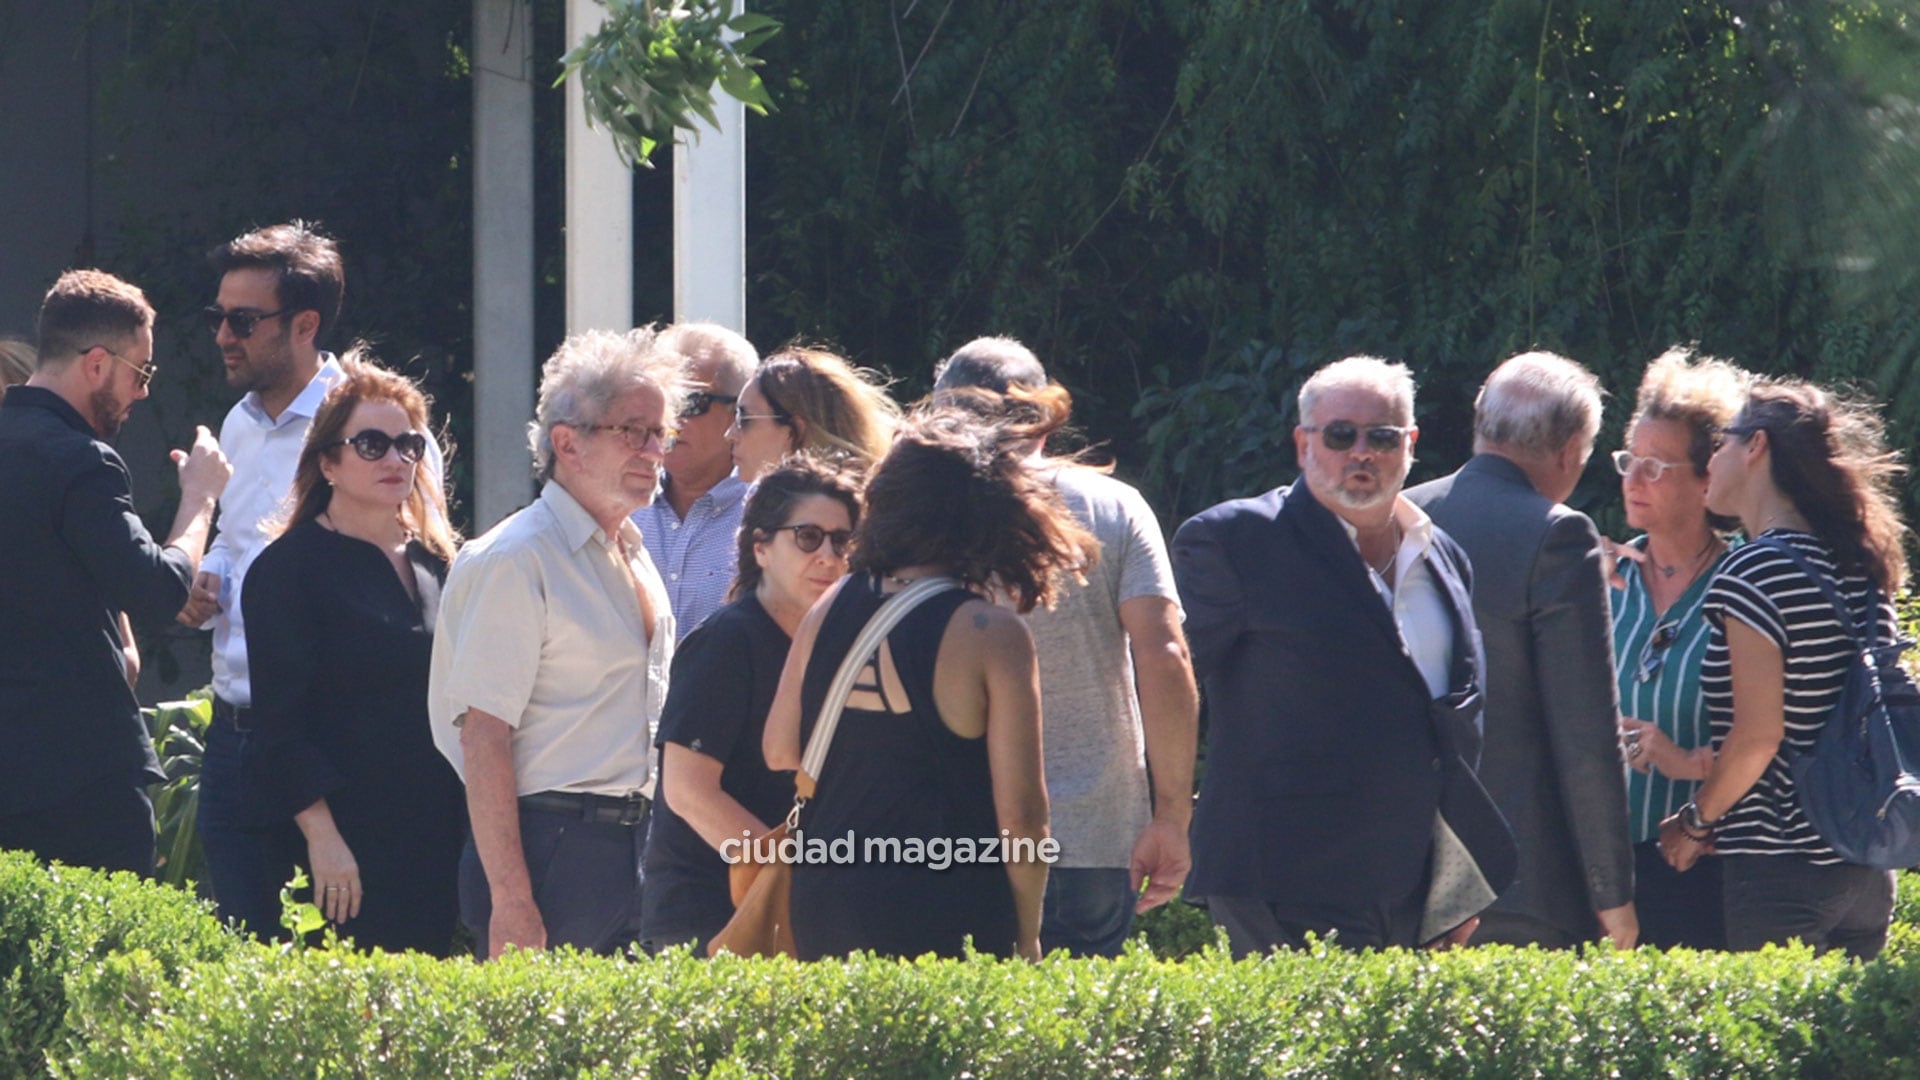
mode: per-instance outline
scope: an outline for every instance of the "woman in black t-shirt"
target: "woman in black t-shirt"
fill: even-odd
[[[1830,716],[1857,648],[1820,586],[1782,547],[1790,547],[1844,596],[1856,627],[1879,622],[1882,641],[1898,633],[1887,597],[1899,590],[1907,571],[1891,481],[1899,467],[1885,449],[1882,424],[1870,407],[1840,399],[1803,381],[1756,382],[1709,463],[1708,508],[1739,517],[1752,542],[1728,557],[1703,602],[1712,629],[1700,677],[1718,757],[1695,799],[1661,824],[1661,848],[1675,869],[1685,871],[1706,853],[1722,859],[1728,946],[1747,950],[1797,937],[1822,952],[1834,949],[1871,959],[1885,944],[1892,903],[1892,874],[1845,862],[1821,839],[1801,810],[1787,757],[1811,747]]]
[[[846,552],[861,513],[859,475],[805,454],[794,456],[759,481],[746,503],[738,536],[739,568],[726,605],[689,634],[676,650],[657,740],[662,752],[659,798],[653,811],[643,863],[645,881],[640,939],[649,952],[692,942],[698,952],[733,916],[723,844],[758,836],[786,815],[795,795],[792,774],[768,769],[761,754],[761,736],[793,632],[814,602],[846,571]]]

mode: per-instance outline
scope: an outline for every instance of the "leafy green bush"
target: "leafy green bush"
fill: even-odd
[[[1491,948],[1448,953],[1288,954],[1237,964],[1216,948],[1174,964],[1136,949],[1117,961],[1049,960],[1037,965],[987,960],[906,963],[862,958],[843,964],[696,959],[684,953],[627,963],[575,955],[520,955],[489,965],[378,955],[250,951],[221,964],[169,975],[152,957],[135,952],[100,964],[78,992],[73,1048],[62,1069],[74,1076],[929,1076],[1600,1076],[1885,1075],[1915,1066],[1911,1005],[1920,998],[1914,932],[1905,927],[1889,961],[1857,966],[1795,948],[1744,954],[1561,952]]]
[[[220,959],[240,951],[240,941],[216,924],[205,905],[179,890],[154,886],[128,873],[109,874],[63,867],[46,868],[24,852],[0,852],[0,1078],[43,1076],[43,1055],[66,1030],[69,980],[96,961],[113,954],[134,953],[144,958],[154,971],[173,975],[192,965]]]

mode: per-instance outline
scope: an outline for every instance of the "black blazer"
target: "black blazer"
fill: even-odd
[[[1625,778],[1617,741],[1618,710],[1609,602],[1597,531],[1587,517],[1538,493],[1519,466],[1498,455],[1479,454],[1454,474],[1409,490],[1406,495],[1458,540],[1475,565],[1474,606],[1489,658],[1482,781],[1514,829],[1520,852],[1520,878],[1493,908],[1548,923],[1578,940],[1596,934],[1595,912],[1625,904],[1634,896],[1634,859],[1629,836]]]
[[[1406,896],[1425,881],[1443,769],[1433,701],[1354,545],[1334,515],[1313,498],[1304,482],[1257,497],[1220,504],[1189,520],[1176,532],[1171,553],[1193,659],[1209,705],[1205,771],[1192,825],[1193,868],[1186,889],[1194,896],[1234,896],[1283,904],[1367,907]],[[1453,609],[1456,632],[1450,689],[1469,702],[1460,718],[1470,741],[1478,732],[1479,645],[1472,617],[1469,564],[1457,545],[1436,529],[1429,563]],[[1461,747],[1470,766],[1478,747]]]
[[[64,399],[43,387],[17,386],[0,403],[0,586],[0,741],[7,747],[8,781],[0,787],[0,814],[31,810],[63,799],[92,782],[123,776],[130,784],[164,779],[126,676],[116,615],[124,610],[137,622],[168,623],[185,603],[193,568],[183,551],[158,546],[133,509],[128,472],[120,457]]]

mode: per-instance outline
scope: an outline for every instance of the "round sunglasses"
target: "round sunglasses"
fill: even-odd
[[[364,460],[371,462],[382,460],[390,450],[396,450],[403,462],[410,464],[418,463],[424,455],[427,444],[426,436],[417,432],[410,431],[395,435],[369,428],[350,437],[341,439],[327,445],[323,450],[341,446],[351,446],[357,455]]]
[[[801,552],[809,554],[817,552],[824,542],[830,542],[834,555],[844,555],[850,545],[853,534],[850,530],[828,530],[813,524],[794,524],[766,530],[769,534],[785,531],[792,531],[796,545]]]

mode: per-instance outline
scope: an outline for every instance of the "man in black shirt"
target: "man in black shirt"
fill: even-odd
[[[151,874],[154,860],[154,821],[144,785],[164,779],[126,675],[120,612],[145,620],[170,621],[183,604],[205,544],[216,500],[231,471],[211,433],[201,426],[190,451],[173,450],[182,490],[179,509],[165,546],[157,545],[134,510],[127,466],[105,439],[115,435],[153,378],[153,311],[140,289],[106,273],[82,269],[62,275],[45,298],[39,319],[39,361],[33,377],[0,400],[0,626],[0,739],[9,750],[8,782],[0,787],[0,847],[24,849],[71,864]]]

